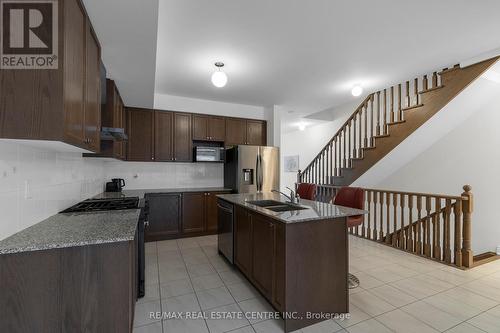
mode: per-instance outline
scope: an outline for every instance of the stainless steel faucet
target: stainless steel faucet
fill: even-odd
[[[278,190],[272,190],[272,192],[280,193],[281,194],[287,198],[292,204],[298,204],[300,199],[299,195],[292,190],[291,188],[287,187],[286,187],[289,191],[290,189],[290,195],[288,195]]]

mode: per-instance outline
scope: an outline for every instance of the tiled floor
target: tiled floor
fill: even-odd
[[[350,237],[350,272],[355,274],[361,281],[360,287],[350,291],[350,318],[342,321],[326,321],[302,330],[303,333],[319,333],[348,332],[352,333],[379,332],[400,332],[409,333],[442,332],[461,333],[500,332],[500,260],[468,271],[462,271],[424,259],[366,240]],[[244,333],[260,332],[265,333],[283,332],[281,320],[260,318],[205,319],[201,318],[183,319],[150,319],[149,312],[229,312],[237,314],[264,311],[273,311],[271,307],[245,279],[217,255],[215,236],[146,243],[146,297],[140,300],[136,307],[135,326],[134,333],[205,333],[223,332]]]

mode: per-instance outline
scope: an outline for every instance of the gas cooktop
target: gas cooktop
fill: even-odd
[[[61,212],[62,213],[82,212],[105,211],[117,210],[130,209],[137,209],[139,206],[139,197],[123,197],[125,198],[101,199],[89,199],[81,202]]]

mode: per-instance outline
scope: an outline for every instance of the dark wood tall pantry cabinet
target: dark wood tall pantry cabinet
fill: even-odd
[[[57,1],[59,17],[58,46],[58,69],[0,69],[0,138],[62,141],[90,151],[98,152],[100,147],[100,67],[101,49],[83,5],[80,0]]]

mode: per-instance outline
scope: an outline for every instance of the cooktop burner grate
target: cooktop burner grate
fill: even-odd
[[[82,212],[102,211],[117,210],[130,209],[134,209],[138,208],[139,202],[139,197],[123,197],[125,198],[107,199],[89,199],[81,202],[61,212],[61,213]]]

